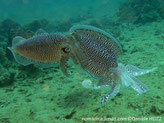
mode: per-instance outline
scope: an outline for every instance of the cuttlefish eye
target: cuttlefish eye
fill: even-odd
[[[66,47],[63,47],[61,50],[65,53],[69,53],[70,52],[70,48]]]

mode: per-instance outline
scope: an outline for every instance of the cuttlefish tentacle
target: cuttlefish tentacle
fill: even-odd
[[[158,68],[148,69],[141,69],[136,67],[132,65],[128,65],[124,66],[123,64],[119,63],[119,66],[117,71],[119,71],[122,82],[122,84],[128,87],[131,87],[140,94],[142,94],[148,91],[149,89],[148,87],[135,77],[136,76],[140,76],[146,74],[150,72],[152,72]]]
[[[69,56],[64,56],[66,57],[62,57],[60,61],[60,66],[61,70],[67,77],[70,76],[67,71],[67,62],[69,58]]]
[[[140,94],[142,94],[148,91],[149,89],[148,87],[135,77],[136,76],[140,75],[144,75],[145,74],[153,71],[157,69],[158,68],[148,69],[140,69],[134,66],[130,65],[125,66],[119,62],[118,67],[114,68],[113,67],[107,75],[108,76],[103,77],[96,86],[94,83],[93,85],[90,81],[89,85],[86,81],[84,86],[84,82],[83,80],[83,85],[86,89],[88,84],[88,88],[97,89],[98,89],[104,86],[110,86],[111,88],[111,89],[108,94],[105,95],[101,100],[101,102],[102,104],[106,102],[109,98],[111,99],[116,96],[119,91],[121,87],[121,84],[127,87],[131,87]],[[139,74],[134,74],[134,73],[138,73]]]
[[[113,98],[119,93],[121,86],[120,81],[116,80],[114,81],[118,81],[113,83],[110,78],[109,80],[108,78],[108,80],[103,81],[99,80],[101,81],[96,85],[97,84],[91,84],[93,83],[89,80],[84,80],[82,83],[83,87],[91,89],[99,89],[104,86],[109,86],[110,87],[110,91],[104,96],[103,96],[101,100],[101,104],[102,104],[106,103],[108,99],[112,99]]]
[[[96,84],[92,84],[92,82],[88,80],[87,81],[83,81],[82,85],[86,88],[94,89],[98,89],[105,86],[109,86],[110,87],[110,91],[104,96],[103,96],[101,100],[101,104],[102,104],[106,103],[108,99],[112,99],[113,98],[119,93],[121,86],[121,81],[119,77],[118,78],[117,74],[109,72],[110,73],[105,74],[99,81],[97,84],[96,86]]]
[[[113,72],[109,72],[107,73],[106,73],[102,79],[102,80],[99,81],[98,85],[105,86],[103,85],[108,86],[109,85],[111,87],[109,92],[104,96],[103,96],[101,100],[101,104],[105,104],[103,103],[107,102],[108,99],[112,99],[113,98],[119,93],[121,85],[120,86],[121,80],[117,74]]]
[[[126,65],[125,69],[131,74],[134,76],[138,76],[146,74],[152,72],[158,68],[156,67],[152,69],[141,69],[135,66],[131,65]]]
[[[82,85],[86,88],[94,89],[98,89],[104,86],[108,86],[110,87],[110,91],[104,96],[103,96],[101,100],[101,104],[102,104],[106,103],[108,99],[112,99],[113,98],[119,93],[121,85],[119,80],[118,79],[114,80],[114,78],[110,77],[108,79],[104,77],[105,78],[100,79],[99,83],[96,85],[97,84],[92,84],[92,82],[88,80],[83,81]]]
[[[60,65],[61,70],[67,77],[70,76],[68,72],[67,71],[67,61],[69,60],[71,52],[72,52],[71,43],[70,45],[69,41],[67,37],[66,40],[64,44],[61,48],[61,52]]]
[[[121,85],[119,84],[115,84],[114,86],[113,84],[109,92],[109,93],[102,97],[101,102],[102,105],[103,103],[104,105],[105,101],[106,103],[109,98],[112,99],[113,98],[119,93]]]
[[[148,91],[150,89],[148,87],[135,77],[131,75],[129,76],[127,76],[129,83],[131,82],[131,87],[140,94],[142,94]]]

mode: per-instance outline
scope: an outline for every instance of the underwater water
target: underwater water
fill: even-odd
[[[164,121],[164,26],[164,0],[96,0],[0,0],[0,98],[0,123],[58,123],[105,122],[139,122],[146,121],[153,122]]]

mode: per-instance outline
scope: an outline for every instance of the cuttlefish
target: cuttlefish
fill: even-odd
[[[84,25],[76,25],[78,26],[73,26],[69,31],[71,36],[67,36],[72,44],[72,54],[71,56],[74,62],[81,65],[81,67],[85,69],[87,71],[94,77],[99,79],[99,82],[96,84],[92,84],[92,82],[88,81],[83,81],[82,85],[87,88],[97,89],[102,87],[105,86],[110,86],[110,89],[108,93],[101,99],[101,104],[105,103],[108,99],[111,99],[115,97],[118,93],[120,91],[121,85],[124,85],[128,87],[131,87],[140,94],[147,92],[150,89],[135,77],[136,76],[143,75],[150,72],[154,71],[156,68],[143,70],[145,69],[140,69],[132,65],[128,65],[124,66],[122,63],[118,63],[118,59],[119,57],[122,53],[122,49],[120,44],[119,43],[113,36],[106,32],[98,28],[92,26]]]
[[[57,63],[57,62],[60,63],[60,66],[63,73],[67,76],[69,76],[66,69],[66,63],[69,57],[69,55],[70,51],[69,46],[66,42],[67,41],[66,36],[60,33],[49,34],[47,33],[36,33],[38,34],[28,39],[26,39],[20,36],[16,36],[12,41],[12,47],[8,47],[11,51],[15,59],[18,63],[23,65],[25,66],[31,64],[35,64],[40,65],[43,67],[47,67]]]

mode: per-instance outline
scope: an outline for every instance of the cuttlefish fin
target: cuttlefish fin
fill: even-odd
[[[20,36],[17,36],[13,38],[12,43],[12,47],[14,47],[19,44],[25,41],[26,41],[26,39]]]
[[[7,48],[12,52],[12,53],[16,61],[17,62],[22,65],[26,66],[30,64],[33,64],[35,62],[24,57],[19,55],[15,50],[14,48],[10,47]]]
[[[63,57],[62,57],[60,61],[60,66],[61,70],[67,77],[70,76],[67,71],[67,62],[69,57],[67,56]]]
[[[46,31],[41,28],[39,29],[35,32],[35,36],[36,36],[44,34],[48,34]]]

